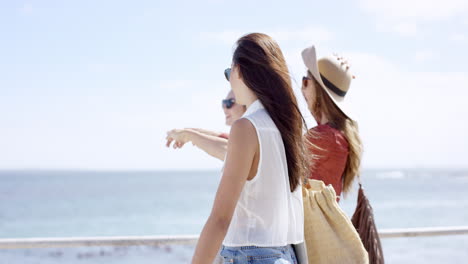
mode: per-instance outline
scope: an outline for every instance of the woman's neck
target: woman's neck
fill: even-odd
[[[250,96],[247,101],[245,105],[246,105],[247,108],[254,102],[259,99],[255,96]]]
[[[326,118],[325,114],[322,114],[322,118],[321,116],[320,120],[317,120],[316,118],[316,120],[318,124],[319,125],[323,125],[328,123],[329,121],[327,117]]]

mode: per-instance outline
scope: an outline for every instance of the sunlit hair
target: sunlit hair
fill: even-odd
[[[234,65],[238,66],[240,76],[244,82],[255,94],[263,105],[277,127],[281,134],[285,149],[286,154],[291,191],[295,190],[299,184],[303,181],[307,174],[308,165],[306,149],[303,143],[303,128],[306,126],[305,121],[299,109],[292,87],[290,75],[283,55],[279,46],[272,38],[267,35],[259,33],[253,33],[244,36],[239,39],[233,56],[233,61]]]
[[[308,75],[314,83],[315,91],[315,97],[310,110],[314,116],[319,120],[316,121],[320,123],[320,120],[323,116],[327,118],[329,124],[336,129],[343,133],[348,142],[349,148],[349,152],[345,169],[343,175],[343,192],[348,193],[356,176],[358,176],[360,172],[360,167],[363,148],[359,134],[357,122],[352,120],[345,115],[343,113],[335,104],[327,93],[323,89],[309,71]]]

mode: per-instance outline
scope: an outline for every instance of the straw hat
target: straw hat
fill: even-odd
[[[309,71],[320,85],[327,93],[335,104],[348,118],[352,119],[350,110],[345,101],[345,97],[350,88],[351,81],[354,77],[349,70],[349,64],[344,58],[337,55],[327,56],[317,60],[315,46],[308,47],[302,51],[302,58]]]

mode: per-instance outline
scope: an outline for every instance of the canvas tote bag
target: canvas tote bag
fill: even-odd
[[[307,249],[308,264],[368,264],[368,254],[362,243],[359,235],[350,220],[337,203],[335,190],[331,185],[327,186],[322,181],[310,179],[307,179],[306,183],[302,186],[304,207],[304,227],[305,245]]]

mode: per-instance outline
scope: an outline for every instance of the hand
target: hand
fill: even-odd
[[[185,129],[174,129],[167,132],[166,143],[166,147],[170,147],[171,143],[174,142],[173,147],[174,149],[181,148],[189,141],[190,141],[189,130]]]

